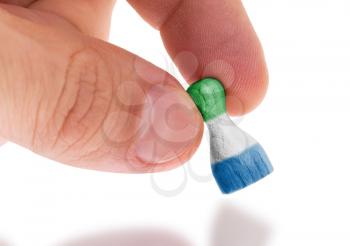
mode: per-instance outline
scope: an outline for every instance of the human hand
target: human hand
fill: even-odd
[[[79,167],[116,172],[145,172],[166,170],[175,167],[188,160],[200,143],[203,129],[203,120],[187,93],[172,76],[137,56],[106,42],[114,0],[0,0],[0,136],[54,160]],[[217,77],[226,87],[228,112],[232,115],[241,115],[250,111],[262,100],[267,88],[267,73],[262,49],[240,0],[213,1],[209,0],[129,0],[129,2],[144,19],[160,31],[165,46],[186,80],[191,83],[204,77]]]

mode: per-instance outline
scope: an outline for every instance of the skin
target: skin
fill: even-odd
[[[192,101],[176,79],[167,73],[132,53],[107,42],[114,0],[38,0],[0,0],[0,144],[6,140],[21,145],[39,154],[60,162],[78,167],[115,172],[151,172],[168,170],[184,163],[191,157],[200,143],[203,130],[203,121]],[[267,89],[267,71],[261,46],[242,4],[239,0],[214,1],[210,0],[128,0],[144,20],[160,31],[165,47],[188,83],[192,83],[201,78],[211,76],[222,81],[226,89],[228,110],[231,115],[242,115],[251,111],[262,101]]]

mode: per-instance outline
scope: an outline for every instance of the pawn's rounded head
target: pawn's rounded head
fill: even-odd
[[[223,86],[219,80],[212,78],[205,78],[194,83],[186,90],[190,95],[201,113],[205,122],[206,121],[213,119],[222,114],[226,112],[226,100],[225,91]]]

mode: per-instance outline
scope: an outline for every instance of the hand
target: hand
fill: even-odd
[[[131,53],[106,42],[114,0],[0,0],[0,136],[42,155],[66,164],[105,171],[128,172],[144,172],[165,170],[175,167],[188,160],[200,143],[203,129],[203,120],[190,98],[174,77]],[[262,99],[267,89],[267,72],[261,47],[240,0],[213,1],[209,0],[129,0],[129,2],[146,21],[159,30],[167,50],[184,77],[190,83],[204,77],[217,77],[226,86],[228,111],[234,116],[250,112]]]

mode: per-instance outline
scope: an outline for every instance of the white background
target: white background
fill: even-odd
[[[107,245],[138,246],[171,245],[227,246],[350,245],[350,159],[349,155],[350,121],[349,110],[350,100],[350,4],[344,0],[246,0],[245,5],[264,47],[270,72],[270,87],[266,99],[259,108],[242,120],[240,126],[261,142],[272,160],[275,170],[271,176],[246,189],[228,196],[221,195],[214,181],[196,176],[210,176],[208,145],[206,137],[191,161],[181,168],[165,173],[152,175],[158,186],[165,189],[175,189],[187,178],[185,188],[178,196],[165,197],[156,192],[151,183],[151,175],[130,175],[98,172],[78,169],[50,161],[12,144],[7,144],[0,149],[0,245],[46,245]],[[124,0],[119,0],[114,13],[111,37],[112,42],[138,54],[182,79],[166,56],[158,33],[142,21]],[[196,175],[190,174],[190,167]]]

